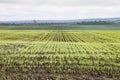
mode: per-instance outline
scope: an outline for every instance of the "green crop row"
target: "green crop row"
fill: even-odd
[[[1,31],[0,34],[0,80],[88,80],[86,79],[95,80],[99,79],[104,80],[110,80],[108,79],[115,80],[119,80],[120,78],[120,38],[119,31],[64,31],[54,31],[56,30],[50,31],[11,31],[7,30],[9,31]]]

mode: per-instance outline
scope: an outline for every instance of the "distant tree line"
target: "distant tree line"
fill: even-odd
[[[34,21],[30,23],[0,23],[0,25],[8,26],[9,25],[16,25],[14,26],[21,25],[19,26],[24,25],[56,25],[67,24],[80,25],[105,25],[114,24],[114,22],[108,21],[88,21],[74,22],[65,22],[61,23],[57,22],[53,23],[55,22],[46,22],[42,23],[35,21],[37,20],[32,20]]]
[[[113,22],[107,21],[81,21],[83,22],[78,22],[75,24],[84,25],[104,25],[113,24]]]

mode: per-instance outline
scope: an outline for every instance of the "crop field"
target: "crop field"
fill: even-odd
[[[38,25],[33,25],[27,24],[29,25],[25,24],[27,25],[6,25],[8,26],[4,25],[2,25],[4,26],[0,25],[0,30],[120,30],[120,25],[83,25],[69,24],[52,24]]]
[[[120,30],[0,30],[0,80],[120,80]]]

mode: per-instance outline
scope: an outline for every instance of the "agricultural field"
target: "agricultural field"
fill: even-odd
[[[120,30],[120,25],[84,25],[70,24],[50,24],[38,25],[30,24],[26,24],[24,25],[6,25],[8,26],[4,25],[0,25],[0,30]]]
[[[120,31],[118,30],[0,30],[0,80],[120,80]]]

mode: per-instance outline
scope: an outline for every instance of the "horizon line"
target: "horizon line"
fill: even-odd
[[[59,21],[66,20],[64,21],[71,20],[79,20],[92,19],[109,19],[116,18],[120,18],[120,17],[103,17],[99,18],[101,17],[98,17],[94,18],[82,18],[70,19],[22,19],[10,20],[0,20],[0,22],[7,22],[11,21],[9,22],[16,21],[31,21],[36,20],[49,21],[56,21],[54,20]]]

